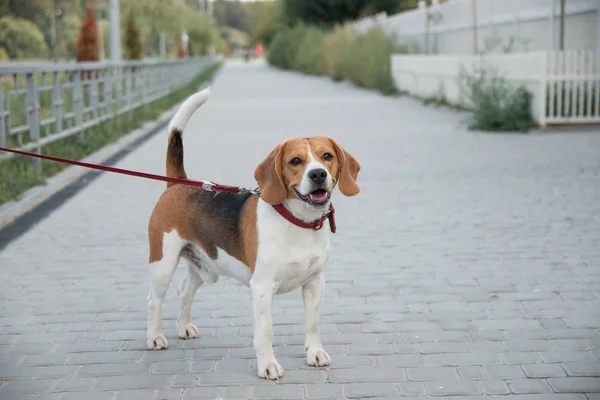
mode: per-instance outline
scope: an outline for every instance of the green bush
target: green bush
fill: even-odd
[[[319,57],[317,61],[319,73],[327,76],[336,81],[340,81],[344,79],[343,69],[345,58],[351,54],[354,45],[356,41],[357,35],[351,26],[338,25],[331,30],[324,38],[320,51]]]
[[[42,59],[48,57],[48,48],[44,39],[44,35],[36,25],[29,21],[24,19],[5,16],[0,19],[0,47],[4,48],[11,59],[16,59],[31,58]]]
[[[318,68],[318,60],[320,56],[320,50],[323,44],[325,33],[323,30],[315,27],[307,27],[302,33],[301,41],[299,41],[295,56],[293,60],[294,62],[293,68],[302,72],[315,75],[319,73]]]
[[[391,74],[390,55],[402,51],[397,46],[394,37],[386,35],[380,28],[374,27],[362,35],[357,34],[350,25],[342,26],[337,26],[327,32],[318,27],[298,24],[293,27],[284,29],[277,34],[269,47],[268,58],[269,63],[280,68],[297,70],[309,74],[318,74],[325,75],[336,81],[343,80],[350,81],[361,87],[377,89],[385,94],[391,94],[396,91]]]
[[[493,131],[514,131],[527,132],[536,124],[531,113],[531,105],[532,95],[522,86],[514,87],[507,80],[492,69],[484,67],[475,67],[470,73],[462,67],[459,75],[459,85],[464,105],[473,111],[469,125],[470,129]]]

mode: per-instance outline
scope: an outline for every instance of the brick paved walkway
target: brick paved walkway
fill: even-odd
[[[338,212],[338,234],[334,236],[322,321],[323,341],[334,362],[328,370],[304,366],[302,301],[298,291],[277,298],[274,307],[276,355],[287,372],[278,383],[257,379],[253,357],[249,290],[226,279],[200,290],[192,313],[202,338],[188,341],[177,340],[174,324],[178,304],[173,284],[164,311],[169,350],[156,352],[145,350],[146,295],[148,290],[146,225],[164,184],[105,174],[0,253],[0,399],[126,400],[175,399],[317,399],[475,396],[460,399],[570,400],[600,399],[600,378],[600,135],[588,133],[513,135],[467,133],[460,124],[462,116],[449,110],[429,108],[407,98],[394,99],[321,79],[234,63],[218,78],[210,101],[193,117],[185,137],[186,164],[189,175],[230,184],[253,185],[252,170],[275,144],[291,136],[328,134],[336,138],[362,162],[360,197],[334,199]],[[167,133],[152,138],[118,165],[163,174]]]

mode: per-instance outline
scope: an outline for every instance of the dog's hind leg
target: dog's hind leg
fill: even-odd
[[[179,315],[177,320],[178,336],[183,339],[190,339],[198,337],[198,330],[196,326],[191,323],[191,313],[194,297],[197,291],[203,283],[195,263],[187,258],[187,274],[181,283],[179,292],[181,301]]]
[[[197,249],[192,243],[183,249],[182,255],[187,261],[187,274],[181,283],[179,291],[181,302],[179,316],[177,322],[179,337],[183,339],[189,339],[198,337],[198,330],[196,326],[191,323],[191,311],[195,294],[202,284],[207,283],[213,283],[218,280],[218,276],[210,273],[205,265],[209,262],[205,254],[199,249]]]
[[[167,340],[162,332],[161,319],[162,309],[165,296],[179,262],[181,250],[185,247],[186,242],[180,238],[176,231],[163,235],[162,242],[162,258],[159,260],[150,264],[151,288],[148,297],[147,345],[149,349],[158,350],[167,348],[168,344]]]

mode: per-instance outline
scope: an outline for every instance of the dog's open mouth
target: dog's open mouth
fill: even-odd
[[[313,205],[323,205],[327,203],[329,199],[329,193],[324,189],[320,188],[313,191],[307,195],[303,195],[296,191],[296,192],[301,199],[306,202]]]

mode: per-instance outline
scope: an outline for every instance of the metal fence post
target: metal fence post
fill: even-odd
[[[79,130],[78,141],[79,143],[83,143],[85,136],[83,128],[83,95],[81,74],[83,73],[83,70],[75,69],[73,79],[74,84],[72,93],[73,105],[73,109],[75,116],[75,127]]]
[[[60,80],[60,72],[57,71],[53,73],[53,86],[52,97],[53,113],[55,118],[55,122],[56,132],[58,133],[62,132],[63,126],[64,105],[63,96]]]
[[[35,74],[34,72],[26,72],[26,82],[27,88],[26,93],[27,115],[27,123],[31,142],[39,142],[40,137],[39,134],[39,103],[36,89]],[[32,160],[35,171],[41,174],[41,160],[36,158]],[[37,145],[33,151],[40,154],[42,149]]]
[[[125,89],[125,93],[127,105],[128,113],[128,118],[131,119],[132,115],[132,68],[128,65],[125,69],[126,82]]]
[[[103,79],[104,100],[103,109],[104,107],[103,117],[106,117],[105,124],[108,127],[109,120],[108,116],[111,115],[113,89],[112,88],[112,68],[107,66],[104,70]]]
[[[99,71],[95,70],[91,72],[90,81],[90,104],[92,111],[93,118],[96,119],[99,114],[99,88],[98,83]]]
[[[4,110],[4,96],[2,84],[1,85],[2,80],[2,76],[0,74],[0,146],[6,147],[6,142],[7,130],[5,125],[6,123],[6,117],[9,113]]]

